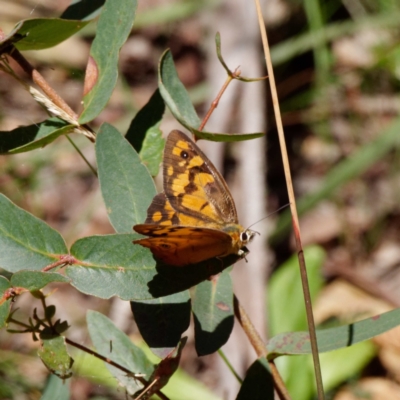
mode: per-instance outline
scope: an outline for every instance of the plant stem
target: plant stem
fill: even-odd
[[[216,109],[223,94],[231,82],[235,77],[236,76],[240,76],[240,72],[239,68],[236,68],[232,75],[228,75],[222,87],[218,93],[216,97],[212,102],[209,109],[206,114],[198,129],[198,130],[202,131],[205,125],[214,111]]]
[[[255,328],[251,321],[246,312],[239,302],[239,301],[234,294],[234,309],[235,315],[243,329],[249,340],[257,354],[258,358],[267,358],[268,353],[265,345]],[[272,360],[268,360],[268,361],[273,379],[275,388],[280,398],[284,400],[290,400],[290,396],[281,377],[279,372],[276,367],[274,362]]]
[[[230,362],[225,355],[221,348],[218,351],[218,353],[222,359],[225,363],[228,368],[240,384],[244,383],[243,382],[243,381],[239,375],[237,373]]]
[[[78,116],[69,106],[56,92],[48,83],[44,78],[26,59],[14,46],[9,53],[9,54],[23,69],[31,78],[43,91],[53,102],[55,104],[73,118],[77,120]]]
[[[98,177],[97,171],[95,169],[89,162],[82,152],[81,151],[76,145],[73,141],[69,136],[70,135],[66,135],[67,140],[68,140],[78,153],[86,164],[96,177]]]
[[[250,319],[237,298],[234,294],[234,309],[236,318],[238,319],[245,333],[256,352],[258,357],[267,357],[267,349],[259,334],[256,330]],[[200,132],[204,127],[211,115],[218,105],[220,99],[232,80],[240,76],[240,71],[237,67],[231,76],[229,73],[225,82],[210,107],[199,128]],[[290,396],[276,367],[274,362],[268,360],[274,382],[275,388],[280,398],[284,400],[290,400]],[[234,370],[230,368],[237,379],[240,379]],[[227,362],[227,360],[223,355],[223,359]]]
[[[65,337],[66,343],[79,349],[117,368],[124,372],[129,376],[137,380],[146,386],[149,384],[140,374],[133,374],[130,370],[108,358],[103,356],[92,350]],[[167,396],[166,396],[160,391],[156,391],[157,395],[163,400],[169,400]]]
[[[74,257],[67,254],[68,255],[64,255],[60,256],[59,260],[56,261],[51,264],[48,265],[42,269],[42,272],[46,272],[57,267],[65,264],[69,264],[69,265],[73,264],[76,260]]]
[[[311,302],[311,298],[308,281],[305,260],[302,246],[300,229],[296,204],[289,163],[286,146],[282,121],[278,97],[275,82],[274,72],[271,59],[265,24],[263,19],[259,0],[255,0],[265,57],[267,67],[276,122],[284,169],[292,217],[292,221],[298,257],[307,317],[313,358],[318,398],[320,400],[324,400],[324,395],[321,371],[316,334]]]

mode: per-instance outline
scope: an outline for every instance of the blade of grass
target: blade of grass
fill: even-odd
[[[299,264],[305,302],[313,358],[318,397],[319,400],[324,400],[324,395],[321,370],[320,365],[314,319],[312,309],[310,292],[307,275],[306,265],[301,240],[301,236],[293,186],[291,176],[282,122],[278,97],[275,82],[274,72],[269,47],[264,20],[262,14],[259,0],[255,0],[256,7],[261,34],[271,91],[273,105],[280,145],[284,168],[286,183],[289,199],[297,253],[298,253]]]
[[[318,86],[322,85],[327,82],[329,77],[330,61],[329,51],[325,40],[318,43],[314,44],[314,59],[316,66],[316,85]],[[319,1],[313,0],[304,0],[304,8],[308,21],[309,26],[309,30],[313,38],[315,33],[319,31],[323,34],[325,33],[324,27],[324,23],[320,5]]]

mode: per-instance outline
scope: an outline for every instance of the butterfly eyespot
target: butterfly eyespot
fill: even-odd
[[[188,152],[183,150],[182,150],[180,154],[180,155],[183,159],[187,159],[189,156]]]

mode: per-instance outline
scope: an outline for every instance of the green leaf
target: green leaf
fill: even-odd
[[[281,332],[294,331],[307,329],[306,315],[301,282],[297,255],[294,255],[276,270],[270,278],[267,291],[268,300],[267,302],[269,319],[268,324],[271,337]],[[313,301],[323,286],[323,280],[321,274],[321,268],[325,258],[325,253],[321,247],[315,246],[310,246],[304,249],[304,254],[307,266],[307,274],[309,282],[311,297]],[[284,297],[281,293],[285,293]]]
[[[48,379],[43,393],[40,400],[55,400],[53,399],[62,400],[70,400],[70,381],[63,380],[54,375],[51,374]]]
[[[126,232],[132,232],[133,225],[141,223],[145,220],[147,213],[147,209],[152,199],[156,193],[154,183],[148,171],[133,148],[123,137],[117,130],[110,125],[103,124],[97,136],[96,145],[96,153],[100,185],[102,194],[108,213],[111,222],[116,231],[121,233]]]
[[[58,273],[43,272],[37,271],[19,271],[12,275],[11,280],[12,286],[17,287],[22,287],[30,291],[36,291],[41,289],[51,282],[69,282],[68,278]]]
[[[170,379],[178,369],[182,351],[187,341],[187,337],[183,337],[176,348],[156,365],[154,370],[143,390],[138,391],[136,394],[147,398],[159,391],[168,383]]]
[[[217,142],[234,142],[247,140],[259,138],[265,135],[263,132],[243,134],[236,133],[232,134],[227,134],[213,133],[204,131],[200,131],[194,128],[185,125],[187,129],[189,129],[196,137],[200,139],[204,139]]]
[[[230,266],[238,261],[240,257],[232,254],[232,255],[222,258],[217,258],[206,260],[203,262],[185,267],[178,267],[161,264],[156,265],[157,274],[153,277],[152,281],[148,283],[149,287],[149,292],[155,297],[159,297],[182,291],[188,289],[213,276],[218,274]]]
[[[93,82],[87,91],[83,99],[84,108],[79,120],[81,124],[87,123],[93,120],[103,110],[110,98],[116,84],[118,75],[118,62],[120,49],[128,37],[132,27],[135,16],[137,4],[137,0],[107,0],[102,10],[98,23],[96,36],[92,44],[90,53],[91,61],[90,76],[86,76],[86,82]]]
[[[200,120],[192,104],[189,96],[184,86],[178,77],[170,50],[166,50],[161,57],[159,64],[159,87],[160,93],[175,118],[185,126],[199,127],[200,123]]]
[[[112,321],[100,313],[93,311],[88,311],[87,316],[87,321],[89,333],[92,341],[97,351],[102,355],[112,360],[135,374],[145,374],[144,379],[148,379],[152,373],[154,368],[153,364],[148,360],[143,351],[132,343],[130,339],[113,324]],[[106,363],[107,368],[123,387],[127,389],[128,393],[133,394],[139,389],[143,388],[142,384],[131,376],[128,376],[126,372],[121,370]]]
[[[268,325],[270,332],[269,336],[273,336],[281,332],[290,331],[303,330],[307,329],[307,322],[299,268],[297,255],[294,255],[277,269],[270,278],[267,291],[268,302]],[[295,394],[296,399],[301,400],[308,400],[315,390],[314,385],[314,374],[312,366],[305,362],[304,357],[287,357],[276,360],[279,364],[279,370],[290,393]],[[304,254],[307,266],[307,274],[309,282],[310,292],[313,302],[321,289],[323,284],[321,273],[321,269],[325,256],[323,249],[317,246],[310,246],[304,249]]]
[[[19,127],[11,131],[0,131],[0,154],[14,154],[28,151],[43,147],[52,142],[58,137],[72,132],[75,127],[57,118],[51,118],[40,123],[26,126]]]
[[[233,295],[232,281],[228,271],[225,271],[219,275],[214,277],[210,280],[204,281],[197,285],[192,296],[193,311],[195,326],[195,343],[197,354],[200,356],[212,354],[225,344],[229,338],[233,328],[234,322]]]
[[[0,194],[0,267],[8,271],[14,272],[25,269],[35,270],[39,270],[49,264],[59,260],[60,256],[68,252],[64,241],[60,234],[42,221],[25,211],[15,205],[3,195]]]
[[[69,20],[73,19],[78,20],[89,20],[97,17],[100,13],[102,7],[106,0],[74,0],[70,5],[64,12],[60,17],[60,18]]]
[[[338,386],[341,383],[360,373],[376,355],[377,349],[373,343],[369,341],[365,341],[352,346],[320,355],[322,372],[324,385],[325,390],[331,390]],[[312,359],[309,355],[309,365],[310,371],[313,371]],[[342,361],[346,359],[346,363]]]
[[[361,147],[353,154],[331,168],[329,172],[325,175],[322,186],[318,190],[303,197],[298,203],[298,211],[300,215],[313,208],[321,201],[332,196],[336,190],[353,179],[358,177],[375,163],[383,158],[391,149],[396,148],[400,145],[400,139],[398,133],[400,129],[400,118],[397,118],[394,122],[379,135],[376,139]],[[291,225],[291,219],[290,212],[283,212],[278,221],[277,227],[270,240],[273,242],[280,240],[288,231]]]
[[[267,78],[268,77],[252,78],[248,78],[240,76],[236,76],[229,68],[225,62],[222,56],[221,49],[221,37],[219,32],[217,32],[215,37],[216,49],[217,56],[221,64],[229,76],[230,76],[234,79],[245,82],[253,82],[262,80]]]
[[[71,368],[73,363],[73,359],[69,355],[66,348],[65,338],[61,336],[57,336],[49,339],[41,339],[41,347],[38,351],[39,356],[48,369],[59,377],[63,379],[69,378],[72,373]]]
[[[11,285],[9,281],[4,277],[0,275],[0,328],[2,328],[6,326],[6,322],[10,312],[12,298],[8,294],[9,289],[11,289]]]
[[[127,132],[125,137],[138,153],[141,150],[146,134],[149,129],[158,127],[163,115],[165,111],[165,104],[160,94],[159,89],[156,89],[150,99],[145,105],[136,115],[133,119]]]
[[[251,365],[246,374],[246,377],[242,384],[236,400],[246,400],[250,399],[255,400],[274,400],[274,386],[273,381],[269,367],[268,362],[265,358],[259,358]]]
[[[325,352],[347,347],[372,338],[393,328],[400,324],[400,309],[396,309],[391,311],[381,314],[350,324],[328,329],[317,330],[317,336],[319,352]],[[289,333],[282,333],[277,335],[270,340],[267,346],[269,353],[268,358],[273,359],[282,355],[311,354],[311,349],[309,336],[309,332],[291,332]]]
[[[177,346],[181,338],[182,333],[189,327],[190,319],[190,298],[188,290],[174,295],[152,300],[137,302],[131,302],[131,307],[134,315],[135,321],[143,338],[154,354],[163,359]]]
[[[66,274],[71,280],[71,284],[83,293],[103,298],[109,298],[115,295],[125,300],[146,300],[165,296],[188,289],[206,279],[211,275],[215,275],[238,260],[238,256],[231,255],[222,259],[208,260],[195,266],[190,266],[186,268],[179,268],[157,264],[149,250],[139,245],[133,245],[132,241],[139,238],[139,234],[118,234],[88,237],[76,241],[71,248],[71,253],[77,260],[76,264],[67,267]]]
[[[143,162],[146,166],[152,176],[156,176],[158,173],[160,165],[162,161],[163,151],[165,143],[165,139],[162,138],[162,133],[160,129],[156,128],[150,128],[147,133],[144,140],[142,148],[140,152],[140,156]]]
[[[113,296],[118,296],[125,300],[134,300],[151,299],[152,295],[149,292],[148,284],[156,274],[155,263],[148,251],[140,246],[131,244],[133,240],[138,239],[139,235],[135,234],[118,234],[112,235],[86,237],[75,242],[71,249],[71,253],[80,265],[72,265],[67,267],[66,274],[72,280],[71,284],[84,293],[107,299]]]
[[[45,318],[49,320],[51,320],[54,316],[56,312],[56,307],[54,305],[50,305],[45,308]]]
[[[8,40],[18,40],[15,44],[19,51],[32,50],[39,50],[49,48],[57,45],[70,37],[79,31],[89,23],[90,21],[53,19],[51,18],[39,18],[35,19],[29,19],[21,21],[15,26],[13,30],[5,39]]]
[[[200,125],[200,120],[190,100],[190,98],[184,86],[180,80],[177,74],[170,51],[168,50],[163,53],[159,63],[159,82],[158,82],[160,93],[171,112],[177,120],[199,138],[215,141],[228,142],[246,140],[261,137],[265,134],[263,133],[239,134],[224,134],[201,131],[197,129]]]

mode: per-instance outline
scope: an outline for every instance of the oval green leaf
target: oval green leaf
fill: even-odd
[[[74,0],[69,6],[63,13],[60,18],[69,20],[73,19],[78,20],[89,20],[95,18],[100,14],[102,6],[103,6],[106,0]]]
[[[70,381],[63,380],[54,375],[51,374],[48,379],[44,390],[40,400],[55,400],[53,399],[62,400],[70,400],[71,396],[70,389]]]
[[[297,331],[307,329],[306,315],[301,282],[297,255],[294,255],[278,268],[272,275],[268,283],[268,287],[266,293],[268,299],[267,303],[268,309],[268,324],[271,337],[281,332]],[[325,258],[325,252],[320,246],[310,246],[304,249],[304,254],[307,266],[307,272],[309,283],[311,297],[313,301],[323,287],[323,281],[321,273],[321,268]],[[284,297],[281,293],[285,293]]]
[[[143,351],[138,347],[134,345],[130,339],[113,324],[111,320],[100,313],[93,311],[88,311],[87,316],[87,321],[89,333],[94,346],[100,354],[112,360],[132,372],[132,374],[144,374],[144,379],[148,379],[152,373],[154,368],[153,364],[149,361]],[[138,390],[143,388],[143,384],[141,383],[132,376],[127,375],[127,373],[105,362],[106,367],[111,373],[128,392],[132,395]]]
[[[147,209],[156,192],[154,183],[148,171],[142,162],[139,156],[133,148],[128,142],[115,128],[107,124],[103,124],[97,136],[96,145],[96,155],[98,167],[98,172],[101,191],[106,206],[110,221],[117,232],[123,233],[128,232],[132,232],[133,225],[144,222],[147,214]]]
[[[316,331],[317,335],[318,345],[319,352],[325,352],[343,348],[370,339],[391,329],[392,329],[400,324],[400,309],[396,309],[391,311],[368,318],[354,323],[333,328]],[[277,335],[268,342],[267,348],[269,352],[268,358],[273,359],[282,355],[310,354],[311,350],[310,341],[308,332],[291,332]]]
[[[76,263],[67,267],[66,274],[71,280],[71,284],[83,293],[103,298],[109,298],[113,296],[117,296],[125,300],[147,300],[165,296],[183,291],[192,287],[211,276],[217,274],[237,261],[239,257],[234,255],[219,259],[208,260],[199,264],[181,268],[157,264],[150,251],[139,245],[133,245],[132,241],[139,238],[139,234],[116,234],[114,235],[94,236],[81,239],[74,243],[70,251],[76,259]]]
[[[125,137],[138,153],[141,151],[146,134],[151,128],[158,128],[165,111],[165,104],[157,88],[149,100],[137,113],[131,122],[131,123]]]
[[[63,275],[56,273],[36,271],[19,271],[12,275],[11,280],[12,286],[17,287],[22,287],[30,291],[36,291],[41,289],[50,283],[55,282],[69,282],[69,279]]]
[[[22,126],[10,131],[0,131],[0,154],[11,154],[20,153],[40,148],[42,148],[53,141],[60,136],[70,133],[75,129],[75,126],[70,125],[63,121],[57,118],[51,118],[40,123],[27,126]]]
[[[180,123],[198,137],[212,141],[229,142],[247,140],[262,137],[265,133],[237,134],[225,134],[200,131],[197,129],[200,125],[200,120],[189,97],[188,93],[179,78],[176,71],[170,50],[166,50],[161,57],[159,64],[159,82],[158,82],[160,93],[171,112]]]
[[[160,165],[162,161],[163,154],[163,150],[165,145],[165,140],[162,136],[161,130],[155,127],[148,129],[140,153],[140,157],[144,164],[147,168],[151,176],[155,176],[158,174]]]
[[[27,212],[18,207],[3,195],[0,194],[0,267],[8,271],[13,272],[25,269],[34,270],[40,270],[49,264],[59,260],[60,256],[66,254],[68,251],[64,241],[60,234],[45,223]]]
[[[85,78],[95,82],[85,95],[83,101],[84,108],[79,120],[81,124],[88,123],[98,116],[109,100],[116,84],[118,75],[118,62],[120,49],[127,39],[133,25],[137,6],[137,0],[108,0],[103,7],[97,26],[97,32],[91,48],[90,54],[93,65],[91,75]]]
[[[234,322],[233,293],[232,281],[229,272],[225,271],[209,280],[204,281],[197,285],[192,295],[192,308],[194,317],[195,329],[195,345],[198,356],[212,354],[225,344],[229,338],[233,328]]]
[[[260,358],[254,362],[247,371],[245,379],[235,400],[246,400],[250,399],[255,400],[274,400],[274,385],[268,362],[265,358]]]
[[[161,57],[159,64],[158,78],[160,82],[158,82],[160,93],[168,107],[176,119],[185,126],[199,127],[200,123],[200,120],[189,97],[188,93],[179,78],[176,70],[170,50],[166,50]]]
[[[44,18],[39,18],[33,19],[24,20],[18,23],[11,33],[7,36],[6,40],[12,38],[20,39],[15,45],[20,51],[31,50],[39,50],[49,48],[57,45],[72,36],[86,26],[91,21],[71,20]]]
[[[148,283],[156,276],[155,262],[150,253],[139,245],[133,245],[132,241],[140,236],[136,234],[118,234],[113,235],[96,236],[83,238],[74,243],[71,249],[71,254],[77,259],[77,263],[67,267],[66,275],[71,279],[71,284],[84,293],[107,299],[113,296],[117,296],[125,300],[138,300],[154,298],[149,292]]]
[[[63,379],[69,378],[72,374],[71,368],[73,363],[73,359],[69,355],[66,347],[65,338],[61,336],[57,336],[49,339],[41,339],[41,346],[38,351],[38,355],[49,370],[54,374]]]
[[[131,302],[131,306],[135,321],[143,338],[154,354],[163,359],[177,346],[181,338],[182,333],[189,327],[190,319],[190,297],[188,291],[183,292],[160,298],[146,301],[136,302]]]

